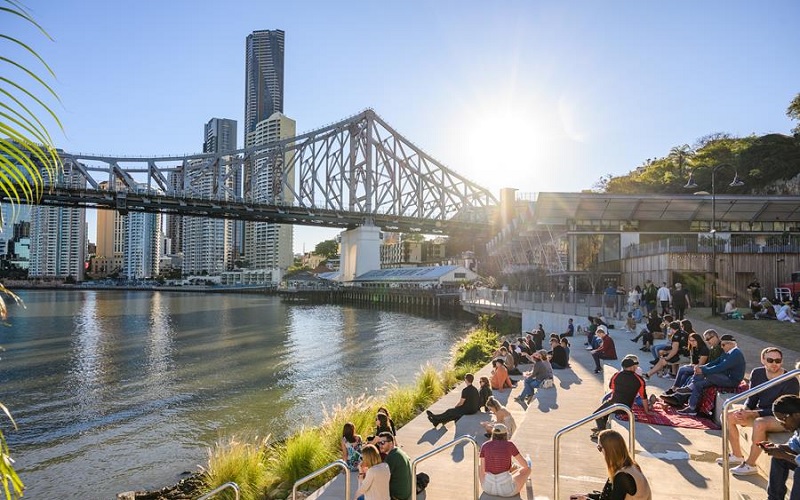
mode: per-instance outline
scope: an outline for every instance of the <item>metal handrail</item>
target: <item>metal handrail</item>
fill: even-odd
[[[474,475],[473,479],[474,497],[475,500],[479,498],[478,478],[479,470],[479,447],[476,441],[470,435],[464,435],[434,449],[418,457],[412,461],[411,469],[412,477],[412,495],[411,500],[417,500],[416,483],[416,468],[417,464],[441,452],[453,447],[458,444],[465,441],[472,443],[473,447],[474,463]]]
[[[629,418],[629,450],[631,457],[634,457],[635,451],[635,416],[631,408],[621,403],[617,403],[584,418],[558,431],[554,437],[554,498],[558,500],[560,492],[560,468],[559,464],[560,456],[560,439],[562,435],[572,431],[590,421],[609,414],[619,411],[623,411],[627,413]]]
[[[800,369],[795,369],[773,379],[758,385],[746,391],[736,394],[730,398],[726,399],[723,405],[721,419],[722,434],[723,438],[722,456],[723,462],[723,500],[730,500],[729,451],[729,444],[727,435],[728,413],[730,406],[740,401],[747,399],[750,395],[758,393],[781,383],[786,380],[800,375]]]
[[[335,467],[340,467],[344,469],[345,473],[345,499],[350,500],[350,470],[347,465],[346,462],[340,459],[330,463],[327,465],[297,480],[294,484],[292,490],[292,499],[296,500],[297,490],[298,486],[310,480]]]
[[[230,488],[234,490],[235,496],[234,495],[235,500],[239,500],[240,496],[240,489],[238,485],[234,482],[228,482],[214,489],[202,496],[196,500],[206,500],[214,496],[218,493],[226,489]]]

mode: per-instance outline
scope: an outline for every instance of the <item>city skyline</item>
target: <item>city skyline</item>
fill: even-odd
[[[12,25],[10,35],[21,37],[43,55],[59,77],[54,86],[64,104],[55,106],[67,132],[63,136],[51,127],[56,145],[68,151],[136,155],[200,152],[199,129],[214,116],[244,122],[245,59],[242,50],[248,33],[273,28],[286,34],[285,113],[297,121],[297,132],[313,129],[371,107],[400,132],[450,168],[497,193],[501,187],[513,186],[523,191],[575,191],[588,188],[603,174],[624,174],[650,158],[667,155],[669,149],[718,131],[739,135],[789,132],[792,126],[784,111],[798,90],[800,71],[791,61],[800,39],[791,23],[800,13],[797,2],[777,1],[767,8],[745,2],[712,1],[693,6],[640,4],[635,2],[549,4],[542,2],[509,2],[497,7],[471,2],[400,2],[330,5],[326,3],[265,5],[238,1],[221,11],[208,2],[123,5],[70,1],[57,4],[31,3],[32,14],[56,40],[52,43]],[[295,250],[312,250],[315,242],[335,235],[300,227],[295,229]]]

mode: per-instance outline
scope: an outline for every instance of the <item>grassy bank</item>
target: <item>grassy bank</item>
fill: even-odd
[[[412,385],[404,386],[389,384],[377,395],[348,399],[344,404],[325,411],[323,423],[316,427],[303,428],[282,441],[274,441],[268,436],[232,436],[220,439],[210,451],[205,479],[209,490],[230,481],[236,482],[241,487],[243,500],[270,500],[290,497],[293,484],[298,479],[340,458],[339,446],[343,424],[353,422],[358,433],[364,436],[374,433],[376,410],[382,406],[387,408],[398,428],[407,423],[457,385],[466,373],[476,371],[487,363],[499,342],[499,335],[491,323],[491,318],[482,317],[479,326],[468,334],[454,349],[451,366],[441,371],[430,365],[423,366]],[[314,489],[333,477],[336,471],[303,485],[303,489]]]

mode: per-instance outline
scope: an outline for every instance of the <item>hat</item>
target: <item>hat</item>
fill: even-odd
[[[735,342],[737,340],[732,336],[734,335],[727,334],[720,336],[720,342],[727,341]]]
[[[765,297],[762,297],[760,300],[761,303],[767,302],[769,300]]]
[[[621,363],[622,368],[629,368],[638,364],[638,361],[637,361],[632,358],[624,358]]]
[[[596,329],[596,333],[600,332],[607,333],[606,327],[602,325],[599,325]]]
[[[547,351],[543,349],[541,349],[535,352],[544,359],[547,355]]]
[[[502,423],[498,423],[493,426],[492,430],[492,434],[497,434],[499,435],[508,433],[507,427],[503,424]]]

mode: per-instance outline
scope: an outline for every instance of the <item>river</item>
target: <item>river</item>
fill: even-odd
[[[113,499],[121,491],[159,488],[174,483],[182,471],[193,471],[206,462],[208,446],[233,431],[281,437],[302,424],[318,424],[324,410],[362,393],[373,394],[388,382],[410,383],[423,363],[445,364],[453,344],[470,327],[468,319],[432,318],[399,312],[343,306],[284,304],[275,296],[128,291],[20,291],[27,308],[12,307],[7,327],[0,327],[0,344],[4,349],[0,363],[0,401],[8,407],[20,428],[14,432],[7,420],[2,424],[19,474],[26,485],[25,498],[66,498]]]

